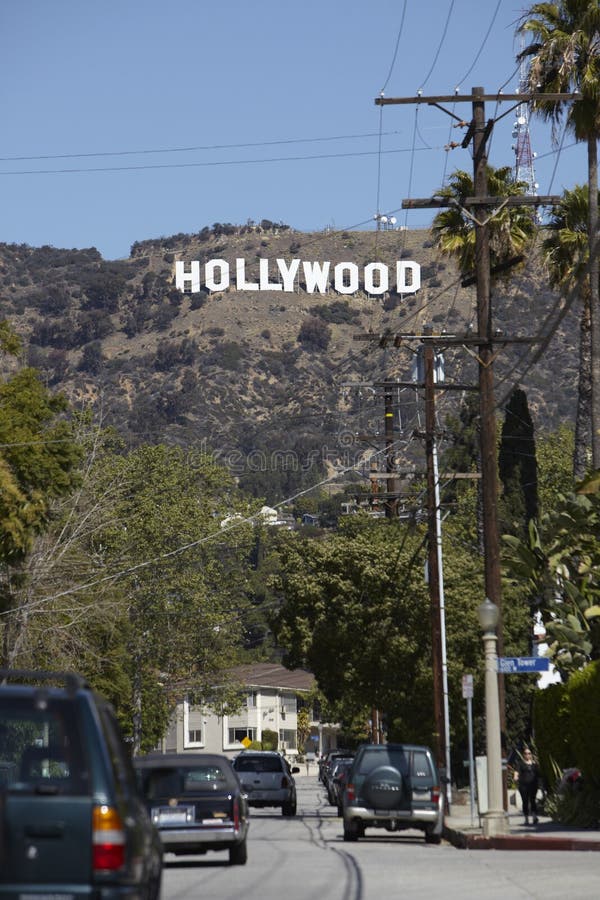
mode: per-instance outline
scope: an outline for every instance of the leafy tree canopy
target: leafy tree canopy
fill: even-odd
[[[457,170],[449,178],[449,183],[436,193],[449,201],[449,207],[436,215],[432,225],[432,233],[442,253],[455,257],[462,274],[475,270],[475,247],[476,235],[475,222],[466,207],[466,198],[474,196],[475,191],[472,176],[465,171]],[[492,270],[524,252],[535,234],[535,217],[531,210],[524,206],[509,207],[500,205],[490,219],[488,229]],[[524,194],[526,186],[523,182],[515,181],[510,167],[495,168],[487,166],[488,196],[506,198]]]
[[[51,500],[66,493],[74,486],[76,466],[81,457],[81,448],[76,441],[73,427],[66,415],[68,409],[66,399],[61,395],[52,395],[43,384],[36,370],[29,368],[20,368],[0,385],[0,562],[16,564],[30,549],[33,536],[46,526]],[[7,353],[16,354],[20,348],[18,340],[5,323],[0,323],[0,349]]]
[[[505,535],[507,570],[513,578],[525,584],[541,609],[550,644],[550,656],[564,680],[588,662],[600,657],[600,479],[596,476],[581,484],[576,491],[557,496],[553,507],[540,518],[539,526],[531,521],[526,539]]]

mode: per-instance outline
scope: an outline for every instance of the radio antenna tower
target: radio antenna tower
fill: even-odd
[[[512,136],[515,141],[511,148],[515,151],[515,166],[514,170],[515,180],[526,183],[526,195],[537,195],[539,186],[535,179],[534,162],[535,155],[532,151],[531,146],[527,103],[521,103],[517,108],[516,120],[513,127]],[[528,93],[528,65],[522,57],[520,67],[519,93]],[[523,38],[521,49],[523,49],[524,43]]]

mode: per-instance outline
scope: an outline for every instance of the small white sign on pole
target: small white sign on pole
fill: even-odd
[[[473,750],[473,735],[472,712],[473,684],[473,674],[464,674],[462,677],[462,696],[467,702],[468,736],[469,772],[470,794],[471,820],[471,824],[474,825],[475,805],[475,780]]]
[[[462,695],[463,699],[473,698],[473,674],[464,674],[462,677]]]

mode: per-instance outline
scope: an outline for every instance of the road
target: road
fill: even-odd
[[[543,900],[596,900],[600,895],[600,860],[595,852],[459,850],[444,842],[441,846],[426,845],[420,832],[389,833],[370,830],[362,841],[349,844],[343,842],[341,821],[330,806],[316,777],[298,777],[298,815],[293,819],[284,818],[274,810],[253,810],[246,866],[228,866],[226,853],[210,853],[204,856],[184,858],[165,857],[162,900],[329,900],[381,900],[391,898],[406,900],[523,900],[528,897]]]

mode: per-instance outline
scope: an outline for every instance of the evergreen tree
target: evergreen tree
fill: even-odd
[[[537,471],[536,452],[533,425],[529,411],[526,394],[522,389],[515,388],[510,396],[505,413],[505,419],[501,431],[499,458],[499,476],[503,485],[504,531],[514,533],[515,527],[519,532],[524,531],[530,519],[536,519],[538,514]]]

